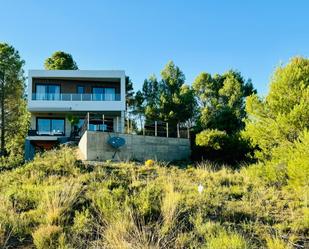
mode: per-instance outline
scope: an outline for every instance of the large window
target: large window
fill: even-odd
[[[105,100],[111,101],[115,100],[115,88],[105,88]]]
[[[37,84],[36,87],[36,99],[39,100],[60,100],[60,85],[50,85],[52,84],[47,85],[41,84]]]
[[[109,100],[107,101],[115,100],[115,88],[111,88],[97,87],[93,87],[92,91],[93,95],[93,100]]]
[[[45,135],[64,136],[65,134],[65,123],[64,119],[52,118],[37,118],[37,129],[38,135]]]

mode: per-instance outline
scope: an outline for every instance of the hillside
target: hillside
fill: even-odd
[[[171,248],[203,248],[222,249],[263,248],[279,249],[288,248],[306,248],[305,242],[309,229],[309,211],[303,198],[309,189],[303,188],[302,194],[298,194],[301,184],[295,189],[288,181],[282,182],[276,180],[269,166],[256,165],[244,167],[239,171],[233,171],[227,168],[216,169],[213,164],[202,164],[196,167],[188,165],[184,168],[157,164],[143,165],[136,163],[114,163],[110,162],[86,164],[76,160],[74,149],[64,148],[49,152],[37,157],[34,161],[14,170],[5,170],[0,173],[0,248]],[[202,193],[197,192],[199,183],[204,187]]]

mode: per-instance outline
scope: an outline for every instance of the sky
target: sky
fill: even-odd
[[[20,0],[0,0],[0,42],[6,42],[14,46],[26,62],[25,69],[43,69],[44,60],[58,49],[72,54],[80,69],[103,69],[110,70],[124,69],[133,82],[135,90],[140,89],[144,80],[154,73],[159,78],[164,65],[171,59],[186,75],[186,83],[191,84],[200,72],[223,73],[230,69],[239,70],[246,79],[250,77],[261,96],[267,94],[270,79],[275,68],[288,62],[292,56],[309,56],[309,0],[168,0],[112,0],[62,0],[42,1]]]

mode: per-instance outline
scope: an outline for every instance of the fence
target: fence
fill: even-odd
[[[190,138],[190,127],[184,123],[172,123],[154,120],[154,121],[147,120],[143,125],[140,130],[140,134],[145,135],[151,136],[166,137],[189,138]]]
[[[190,139],[190,126],[186,123],[172,123],[154,120],[140,121],[139,126],[136,121],[132,119],[116,116],[107,116],[103,114],[90,113],[88,112],[80,129],[80,136],[82,136],[86,130],[98,131],[103,132],[113,132],[120,133],[141,135],[148,136],[164,137],[185,138]]]

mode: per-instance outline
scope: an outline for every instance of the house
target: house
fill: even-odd
[[[73,139],[79,139],[80,132],[87,121],[87,130],[94,131],[124,132],[125,100],[125,72],[122,70],[30,70],[28,76],[28,109],[31,115],[31,124],[29,133],[26,142],[26,159],[31,159],[36,151],[50,148],[57,144],[69,141]],[[96,115],[89,118],[89,113]],[[87,114],[89,119],[87,120]]]

